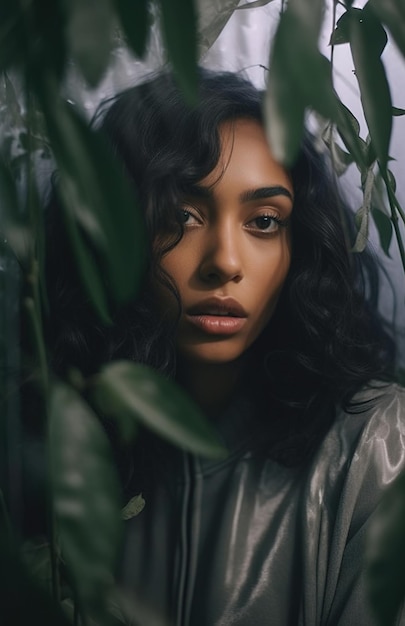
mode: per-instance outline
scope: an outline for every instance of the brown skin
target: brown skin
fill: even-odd
[[[208,414],[215,414],[225,406],[234,392],[243,369],[245,353],[267,325],[273,314],[290,266],[291,256],[291,240],[289,223],[293,202],[293,191],[291,179],[287,171],[274,160],[270,152],[262,126],[255,120],[240,119],[225,124],[220,128],[221,156],[216,168],[198,184],[198,189],[183,203],[184,235],[179,243],[162,258],[162,267],[170,275],[178,289],[183,309],[177,333],[177,346],[179,361],[179,381]],[[161,286],[157,294],[163,310],[176,309],[172,296]],[[228,314],[227,309],[233,306],[226,298],[232,298],[243,310]],[[216,304],[224,303],[223,310],[216,310]],[[215,303],[205,304],[212,297]]]

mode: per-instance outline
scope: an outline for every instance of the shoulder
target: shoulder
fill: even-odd
[[[352,398],[349,408],[345,411],[341,411],[338,415],[333,429],[343,442],[347,444],[357,455],[361,455],[364,463],[368,455],[372,463],[374,455],[403,455],[405,448],[405,389],[397,384],[390,384],[378,382],[374,382],[361,390]]]
[[[355,535],[378,505],[385,489],[405,468],[405,389],[395,384],[374,383],[363,389],[353,398],[349,409],[338,414],[335,423],[322,444],[320,454],[329,454],[329,474],[337,471],[340,475],[340,504],[344,505],[345,515],[351,517],[351,527],[349,535]]]

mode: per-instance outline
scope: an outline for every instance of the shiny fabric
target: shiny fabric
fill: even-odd
[[[122,571],[123,585],[170,619],[166,622],[178,626],[270,625],[275,626],[371,626],[375,623],[368,607],[364,584],[363,557],[366,533],[383,490],[405,466],[405,391],[395,386],[381,386],[361,392],[359,411],[339,415],[310,462],[304,469],[281,466],[256,450],[262,434],[248,401],[238,401],[223,417],[217,427],[231,452],[225,460],[213,462],[174,450],[162,452],[159,463],[159,479],[141,514],[127,522]]]

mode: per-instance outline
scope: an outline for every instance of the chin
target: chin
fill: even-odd
[[[201,346],[179,346],[179,353],[184,360],[197,364],[214,365],[227,364],[236,361],[244,354],[247,349],[245,346],[241,347],[220,345],[213,345],[212,343]]]

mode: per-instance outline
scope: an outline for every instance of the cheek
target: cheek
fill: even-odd
[[[276,307],[278,300],[287,278],[291,264],[291,251],[290,240],[287,245],[284,247],[283,252],[280,256],[279,261],[275,268],[273,264],[273,270],[266,283],[265,296],[263,292],[262,302],[266,303],[263,313],[267,319],[266,322],[270,319]]]
[[[171,277],[180,292],[188,284],[194,268],[196,266],[198,254],[196,245],[192,245],[193,240],[189,238],[190,242],[183,238],[176,246],[166,254],[164,256],[161,261],[161,268]]]
[[[158,307],[162,312],[171,315],[177,315],[179,308],[179,303],[175,293],[179,296],[182,301],[184,289],[188,281],[187,273],[185,270],[190,266],[178,245],[176,248],[164,255],[160,263],[160,267],[162,271],[163,284],[156,276],[151,279],[151,289]]]

